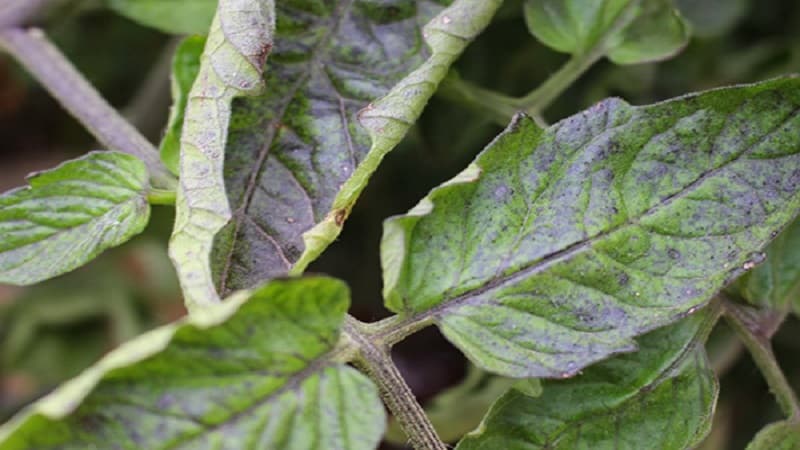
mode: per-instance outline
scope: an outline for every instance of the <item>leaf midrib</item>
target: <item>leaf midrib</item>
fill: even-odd
[[[233,413],[229,416],[215,424],[208,424],[201,421],[203,428],[197,432],[185,435],[172,444],[162,449],[165,450],[171,450],[194,439],[207,433],[211,433],[217,430],[267,404],[273,400],[290,391],[297,389],[302,383],[315,374],[321,372],[329,366],[332,366],[332,362],[336,354],[335,349],[322,355],[314,360],[304,369],[288,377],[284,385],[270,393],[261,399],[257,399],[249,405],[242,409]],[[194,421],[200,419],[189,418]]]
[[[413,315],[402,321],[398,328],[407,326],[412,323],[438,320],[451,309],[468,304],[476,297],[500,287],[519,278],[523,278],[540,273],[554,265],[569,259],[594,245],[614,233],[638,224],[643,218],[657,213],[663,208],[693,192],[694,188],[715,174],[740,161],[753,149],[800,113],[800,107],[795,107],[786,116],[735,158],[730,159],[717,166],[702,173],[693,181],[678,191],[663,198],[656,204],[636,217],[630,218],[616,226],[574,243],[562,249],[552,252],[508,275],[491,279],[481,286],[448,299],[444,299],[431,308]],[[387,330],[387,335],[393,330]],[[787,154],[780,157],[791,156]]]

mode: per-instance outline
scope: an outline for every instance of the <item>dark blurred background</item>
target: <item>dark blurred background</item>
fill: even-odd
[[[165,252],[172,221],[172,208],[155,207],[152,222],[145,233],[75,272],[31,288],[22,289],[0,285],[0,421],[92,363],[115,345],[152,327],[179,317],[184,313],[175,277]],[[694,35],[687,49],[666,62],[622,67],[603,61],[597,64],[550,107],[544,118],[552,123],[608,96],[619,96],[634,104],[646,104],[698,90],[739,83],[751,82],[800,71],[800,3],[796,0],[681,0],[676,3],[693,25]],[[435,97],[403,143],[386,158],[359,202],[338,241],[309,270],[343,277],[353,290],[353,314],[363,320],[377,320],[387,314],[381,305],[381,276],[378,251],[383,218],[409,210],[430,189],[459,172],[501,130],[485,116]],[[159,142],[170,104],[169,65],[175,39],[91,5],[64,9],[44,23],[47,32],[62,50],[115,107],[119,108],[154,144]],[[98,148],[96,141],[10,59],[0,52],[0,191],[24,184],[25,175]],[[491,26],[467,51],[456,66],[463,79],[512,95],[526,94],[566,61],[566,56],[546,48],[529,35],[522,19],[520,1],[508,0]],[[710,354],[721,377],[721,395],[714,432],[704,445],[705,449],[741,449],[762,426],[779,418],[780,413],[753,363],[720,327],[711,341]],[[426,401],[463,378],[468,368],[464,358],[431,328],[413,336],[396,348],[396,361],[420,399]],[[791,382],[800,389],[800,359],[793,356],[800,348],[800,324],[791,318],[775,338],[775,351]]]

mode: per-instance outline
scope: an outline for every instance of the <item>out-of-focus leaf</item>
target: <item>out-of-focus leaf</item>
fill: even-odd
[[[479,428],[469,435],[457,446],[457,450],[488,449],[534,450],[538,449],[591,450],[682,450],[697,445],[709,431],[718,389],[717,382],[706,358],[703,343],[716,318],[715,314],[705,312],[688,318],[677,324],[650,333],[639,340],[640,348],[636,353],[619,356],[591,367],[577,377],[567,380],[545,380],[542,395],[534,398],[512,390],[498,399]]]
[[[217,5],[217,0],[104,0],[108,7],[129,18],[144,25],[156,28],[167,33],[184,34],[207,34]]]
[[[720,289],[764,257],[763,250],[776,232],[793,220],[800,207],[800,78],[785,78],[757,84],[714,90],[644,107],[632,107],[617,99],[608,100],[542,131],[527,117],[519,117],[463,173],[434,190],[406,215],[385,221],[382,251],[385,305],[409,322],[431,321],[478,366],[498,374],[522,378],[571,376],[584,367],[617,353],[635,350],[634,337],[677,320],[703,306]]]
[[[0,429],[0,450],[110,447],[157,449],[261,448],[267,449],[334,448],[358,450],[374,450],[384,429],[385,415],[376,388],[366,377],[337,360],[336,345],[349,301],[345,284],[325,277],[270,282],[250,294],[244,292],[187,320],[154,330],[122,346],[77,378],[33,405]]]
[[[607,57],[616,64],[633,64],[661,60],[672,56],[685,46],[689,38],[689,27],[669,0],[527,0],[525,4],[525,16],[530,32],[545,44],[559,51],[580,56],[598,55]]]
[[[23,285],[32,284],[70,271],[92,260],[105,249],[122,244],[143,230],[149,219],[150,209],[146,196],[148,188],[148,174],[144,164],[133,156],[115,152],[93,152],[81,158],[69,161],[51,170],[34,174],[29,177],[29,186],[6,192],[0,199],[0,283]]]
[[[177,175],[179,174],[180,139],[182,132],[185,110],[191,88],[198,74],[200,67],[200,56],[202,55],[206,39],[201,36],[192,36],[184,39],[176,49],[172,65],[171,84],[171,89],[173,101],[165,134],[160,144],[161,159],[170,171]]]

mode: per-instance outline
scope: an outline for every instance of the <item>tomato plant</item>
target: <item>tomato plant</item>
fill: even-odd
[[[607,98],[550,125],[546,111],[597,63],[623,67],[663,61],[680,53],[690,41],[693,29],[681,12],[699,8],[666,0],[468,0],[188,1],[108,0],[104,5],[143,24],[186,36],[173,51],[171,114],[158,150],[109,105],[31,20],[48,2],[11,1],[0,13],[0,44],[106,147],[31,176],[27,185],[0,195],[0,283],[30,285],[68,273],[139,234],[148,224],[152,205],[174,205],[175,219],[168,247],[188,316],[127,340],[75,378],[17,414],[0,428],[0,449],[89,448],[372,449],[386,437],[422,449],[442,449],[457,440],[456,449],[693,448],[710,432],[719,390],[717,376],[707,356],[706,342],[721,317],[751,354],[785,416],[757,433],[750,449],[797,448],[800,443],[800,403],[772,351],[770,339],[787,315],[798,310],[800,175],[800,79],[785,72],[755,83],[720,86],[636,107],[622,98]],[[392,315],[379,321],[362,321],[349,314],[351,294],[343,280],[305,272],[338,238],[363,191],[386,155],[403,141],[434,94],[505,128],[456,176],[434,188],[406,213],[385,219],[380,247],[384,305]],[[521,16],[533,38],[567,58],[539,87],[517,96],[489,89],[459,74],[456,62],[493,21],[496,14]],[[390,355],[392,347],[427,327],[436,327],[474,366],[462,387],[444,393],[425,412]],[[470,133],[468,127],[446,129],[450,140]],[[464,405],[480,413],[457,424]]]

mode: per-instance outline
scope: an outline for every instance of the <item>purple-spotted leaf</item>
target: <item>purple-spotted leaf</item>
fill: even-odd
[[[121,346],[74,380],[33,405],[0,428],[0,450],[88,448],[189,449],[327,449],[374,450],[385,426],[385,414],[375,386],[363,375],[343,363],[336,345],[349,301],[346,285],[327,277],[273,281],[249,293],[241,292],[223,303],[206,308],[189,319],[154,330]]]
[[[800,78],[784,78],[756,84],[715,90],[638,108],[612,98],[542,131],[528,117],[519,117],[461,175],[437,188],[408,214],[386,221],[382,250],[385,304],[408,322],[432,322],[477,365],[494,372],[515,377],[569,377],[584,367],[617,353],[635,350],[634,337],[673,322],[703,306],[719,289],[764,258],[762,251],[775,233],[794,219],[800,209]]]
[[[456,450],[499,449],[532,450],[574,450],[578,449],[605,450],[682,450],[695,447],[709,431],[718,391],[716,378],[708,363],[703,344],[716,318],[715,312],[702,312],[674,325],[657,330],[639,339],[639,352],[619,356],[593,366],[574,378],[566,380],[548,380],[543,383],[543,394],[535,398],[513,390],[509,391],[497,400],[479,428],[461,441]]]
[[[395,147],[415,121],[451,65],[466,46],[488,23],[501,0],[406,0],[313,2],[291,0],[276,2],[277,20],[275,44],[264,73],[266,92],[258,97],[242,99],[234,104],[225,155],[225,185],[233,219],[217,237],[213,260],[217,289],[221,294],[253,285],[266,278],[300,272],[335,239],[362,189],[386,153]]]
[[[788,227],[771,243],[766,252],[767,256],[764,262],[737,280],[735,284],[731,286],[731,291],[737,293],[750,303],[763,307],[780,310],[792,310],[796,313],[800,313],[800,221],[796,221]]]

